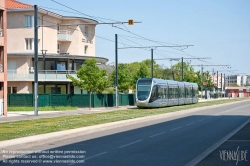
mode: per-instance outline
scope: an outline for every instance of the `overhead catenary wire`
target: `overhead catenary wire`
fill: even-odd
[[[142,36],[136,34],[128,30],[124,24],[121,24],[127,29],[125,30],[122,28],[114,26],[112,27],[118,28],[124,31],[134,35],[139,39],[147,40],[153,42],[163,45],[164,44],[161,44],[166,42],[161,42],[149,39]],[[74,12],[74,14],[80,13],[82,15],[83,15],[93,18],[97,20],[100,20],[101,22],[105,22],[99,19],[102,19],[115,21],[115,20],[99,17],[93,16],[88,15],[79,11],[64,5],[60,3],[59,4],[61,5],[77,12],[77,13]],[[89,34],[93,36],[96,36],[98,38],[106,40],[107,41],[114,42],[116,42],[110,39],[107,39],[107,38],[95,35],[88,33]],[[170,48],[173,49],[183,52],[186,55],[193,57],[196,57],[194,56],[193,56],[187,53],[182,50],[174,49],[176,48]],[[54,25],[58,25],[57,24],[44,19],[44,21],[50,23]],[[168,44],[177,45],[179,44],[168,43]],[[155,53],[161,55],[161,56],[165,56],[163,54]],[[201,60],[199,60],[204,62],[206,63],[210,63],[202,60]],[[51,0],[54,2],[58,3],[57,1]],[[126,45],[129,46],[133,46],[131,45]],[[68,11],[67,11],[67,12],[71,13]],[[39,20],[41,20],[40,17]],[[69,28],[72,29],[74,28]],[[146,50],[149,51],[151,50]],[[174,53],[177,54],[179,53]],[[45,6],[44,8],[46,8]],[[65,10],[64,12],[66,12]]]
[[[96,19],[98,17],[91,16],[81,12],[77,10],[62,4],[54,0],[50,0],[65,7],[77,12],[89,17],[92,18]],[[163,42],[158,42],[144,37],[136,34],[128,30],[125,30],[119,27],[113,26],[114,27],[115,27],[127,32],[139,37],[144,39],[150,41],[160,44]],[[194,57],[196,56],[192,56],[188,54],[187,54],[189,56]],[[201,60],[202,61],[206,63],[208,63],[208,62]],[[184,52],[185,53],[183,50],[178,50]],[[176,48],[171,48],[174,49]],[[98,18],[97,20],[99,20]],[[177,45],[176,43],[175,45]]]

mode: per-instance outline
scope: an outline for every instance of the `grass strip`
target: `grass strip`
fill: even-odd
[[[28,120],[12,122],[0,123],[0,141],[7,140],[24,137],[53,132],[60,131],[77,128],[95,125],[111,122],[129,119],[137,118],[147,116],[172,112],[178,111],[207,106],[215,105],[232,102],[245,100],[247,99],[232,99],[228,100],[219,100],[207,102],[201,102],[196,104],[179,106],[175,106],[155,109],[134,109],[115,111],[103,113],[88,114],[80,115],[68,116],[49,118],[44,118],[32,120]]]
[[[57,106],[53,107],[49,106],[44,106],[46,107],[38,107],[38,110],[41,111],[64,111],[73,110],[77,110],[78,108],[79,107],[67,106]],[[8,111],[34,111],[34,107],[16,107],[10,106],[12,107],[8,107]]]

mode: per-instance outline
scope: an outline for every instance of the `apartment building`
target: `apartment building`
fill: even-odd
[[[1,0],[0,3],[0,116],[3,115],[7,116],[7,40],[6,21],[6,15],[5,0]]]
[[[228,75],[230,76],[226,76],[226,82],[227,86],[231,87],[231,86],[235,85],[242,86],[244,86],[246,83],[247,78],[246,80],[247,77],[246,76],[236,75]]]
[[[248,75],[246,79],[246,84],[249,85],[250,85],[250,75]]]
[[[104,64],[109,60],[105,58],[95,56],[95,27],[98,22],[91,19],[80,17],[63,16],[59,14],[55,13],[39,8],[38,11],[38,22],[39,26],[38,35],[38,48],[39,52],[38,59],[38,94],[67,94],[71,93],[78,94],[83,92],[78,87],[74,87],[69,79],[66,78],[66,74],[75,74],[75,70],[79,69],[86,59],[95,58],[99,64]],[[8,93],[33,93],[34,73],[34,6],[14,0],[6,0],[7,16],[8,50]]]

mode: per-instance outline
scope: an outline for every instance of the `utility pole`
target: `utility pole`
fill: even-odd
[[[217,87],[216,91],[217,97],[218,99],[218,70],[217,72]]]
[[[184,72],[183,61],[183,57],[181,58],[182,60],[182,83],[184,80]]]
[[[37,116],[38,116],[38,69],[37,65],[38,61],[38,10],[37,5],[34,5],[34,108],[35,106],[34,111],[34,115]]]
[[[203,65],[201,65],[201,90],[203,96]],[[206,95],[205,98],[207,98]]]
[[[115,34],[115,61],[116,75],[115,83],[116,93],[116,108],[118,108],[118,45],[117,38],[117,34]]]
[[[153,71],[154,67],[153,69],[154,65],[153,62],[154,64],[153,59],[153,49],[151,49],[151,78],[155,77],[154,76]]]
[[[223,92],[223,91],[222,82],[223,84],[222,79],[222,72],[221,74],[221,93]],[[221,99],[222,97],[222,93],[221,95]]]
[[[224,99],[225,97],[226,92],[225,87],[225,72],[224,74]]]

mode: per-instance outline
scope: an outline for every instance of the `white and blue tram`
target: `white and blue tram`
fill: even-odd
[[[153,107],[163,107],[177,105],[190,104],[197,103],[198,101],[198,86],[196,83],[182,82],[175,81],[171,80],[167,80],[152,78],[141,78],[137,81],[136,90],[136,104],[138,108]]]

